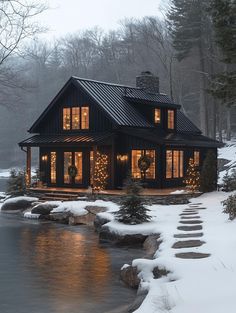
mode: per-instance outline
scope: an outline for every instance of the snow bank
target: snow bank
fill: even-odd
[[[177,190],[170,193],[171,194],[184,194],[188,192],[185,190]]]
[[[23,196],[19,196],[19,197],[10,198],[4,201],[5,204],[15,204],[20,201],[33,202],[39,201],[38,200],[38,198],[34,197]]]
[[[236,168],[236,139],[233,139],[233,140],[226,142],[226,145],[218,150],[218,159],[225,159],[229,161],[224,167],[226,169],[220,172],[219,171],[219,176],[218,183],[221,184],[222,182],[223,177],[226,173],[228,169],[229,173],[229,175],[230,175],[233,169]]]
[[[157,226],[156,231],[161,233],[162,242],[154,260],[137,259],[133,261],[133,265],[137,266],[141,271],[140,276],[142,283],[142,287],[149,290],[148,294],[140,308],[135,311],[135,313],[159,313],[163,312],[182,313],[221,313],[225,312],[230,313],[235,313],[236,307],[235,287],[236,279],[236,255],[235,251],[236,245],[236,221],[230,222],[227,215],[222,213],[222,205],[221,201],[228,197],[230,193],[216,192],[201,195],[197,199],[192,199],[192,203],[197,203],[202,202],[202,206],[208,209],[199,211],[200,218],[203,222],[203,230],[204,236],[199,238],[207,243],[197,248],[173,249],[172,244],[181,239],[175,239],[173,235],[181,232],[176,229],[179,224],[180,217],[179,213],[189,205],[179,206],[151,206],[156,215]],[[211,253],[210,257],[203,259],[177,259],[174,254],[180,252],[184,252],[194,252]],[[171,272],[168,276],[161,279],[154,279],[150,270],[155,266],[165,268]]]
[[[25,212],[24,214],[24,218],[31,219],[39,219],[40,215],[41,214],[34,214],[30,212]]]
[[[96,201],[69,201],[61,202],[58,207],[52,210],[51,213],[71,212],[73,214],[77,216],[79,216],[87,214],[89,212],[84,208],[87,206],[99,206],[106,207],[110,213],[118,210],[120,208],[115,203],[108,201],[98,200]]]

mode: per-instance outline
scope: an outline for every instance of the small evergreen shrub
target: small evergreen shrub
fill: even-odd
[[[140,182],[136,181],[135,181],[130,177],[128,177],[124,184],[125,186],[124,188],[126,192],[126,196],[125,196],[123,201],[122,201],[120,210],[116,213],[116,217],[118,221],[125,224],[129,224],[133,225],[135,224],[139,224],[150,221],[150,217],[148,214],[149,209],[146,208],[140,195],[140,193],[142,189]]]
[[[222,202],[223,204],[223,213],[229,214],[229,218],[230,220],[234,220],[236,217],[236,194],[229,196],[226,200]]]
[[[223,178],[223,183],[222,190],[227,192],[236,190],[236,170],[235,168],[229,176],[228,170],[226,173]]]
[[[24,171],[20,170],[18,171],[15,169],[11,169],[10,174],[10,176],[8,180],[7,193],[8,194],[12,196],[15,196],[24,195],[26,190],[25,178],[25,174]]]
[[[200,191],[205,192],[210,192],[216,190],[217,186],[217,159],[215,154],[214,151],[210,150],[209,149],[204,160],[200,176]]]

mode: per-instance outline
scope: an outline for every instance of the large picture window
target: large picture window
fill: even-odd
[[[166,177],[167,179],[176,178],[182,178],[184,175],[184,166],[183,168],[184,162],[184,152],[181,150],[167,150],[166,153]]]
[[[85,129],[89,129],[89,108],[88,106],[85,106],[81,107],[77,107],[67,108],[63,108],[63,130],[70,130]]]
[[[142,172],[141,171],[138,165],[139,160],[142,156],[146,156],[150,159],[151,163],[148,169],[143,174],[144,174],[144,178],[149,179],[155,179],[155,167],[156,161],[155,150],[132,150],[131,155],[131,169],[132,177],[138,179],[142,178]]]
[[[168,129],[174,129],[175,119],[175,114],[174,110],[168,110]]]

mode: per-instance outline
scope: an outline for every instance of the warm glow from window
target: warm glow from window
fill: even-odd
[[[94,151],[90,151],[90,185],[93,185],[93,181],[94,167]]]
[[[68,173],[68,169],[72,164],[72,152],[64,152],[64,183],[67,184],[71,183],[71,179]]]
[[[79,129],[80,127],[80,107],[73,107],[72,110],[72,129]]]
[[[75,166],[77,169],[77,174],[75,178],[75,183],[80,184],[82,183],[82,169],[83,171],[82,162],[82,152],[75,152]]]
[[[70,130],[71,126],[71,119],[70,108],[63,108],[63,130]]]
[[[154,117],[154,121],[156,124],[160,124],[161,122],[161,109],[156,108],[155,111]]]
[[[89,107],[81,107],[81,129],[89,129]]]
[[[138,162],[141,156],[145,155],[150,158],[151,162],[151,164],[150,166],[144,174],[146,179],[155,179],[155,162],[156,164],[155,157],[155,150],[132,150],[131,155],[131,169],[132,177],[135,178],[140,179],[141,177],[141,171],[138,165]]]
[[[194,162],[195,166],[199,166],[200,164],[200,152],[198,151],[194,151]]]
[[[167,179],[172,178],[182,178],[184,174],[184,166],[183,168],[184,162],[184,156],[183,151],[179,150],[167,150],[166,153],[166,177]]]
[[[56,152],[51,152],[50,154],[50,158],[51,174],[51,183],[56,183]]]
[[[174,129],[174,110],[168,110],[168,129]]]

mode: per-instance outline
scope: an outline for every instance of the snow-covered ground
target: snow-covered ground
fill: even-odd
[[[225,146],[219,149],[218,150],[218,158],[228,160],[229,162],[224,166],[225,170],[224,170],[219,173],[219,177],[218,182],[220,184],[222,183],[222,179],[228,169],[229,171],[228,173],[230,174],[235,167],[236,170],[236,138],[230,141],[226,142]]]
[[[180,218],[179,214],[189,205],[167,206],[153,205],[148,208],[152,211],[153,221],[156,225],[155,232],[161,234],[162,243],[153,260],[142,259],[134,260],[132,265],[137,267],[141,270],[140,277],[142,280],[142,287],[149,290],[148,294],[142,305],[135,313],[161,313],[165,312],[180,313],[236,313],[236,293],[235,289],[236,281],[236,221],[229,221],[227,215],[222,213],[222,201],[230,195],[222,192],[213,192],[194,199],[191,202],[202,202],[202,206],[208,208],[204,210],[199,210],[200,220],[203,221],[203,237],[195,238],[178,239],[174,238],[174,234],[187,233],[183,231],[177,230],[177,226],[182,226],[179,224]],[[173,249],[172,247],[175,242],[190,239],[199,239],[207,242],[200,247],[196,248]],[[191,252],[209,253],[211,257],[200,259],[181,259],[174,257],[177,252]],[[152,269],[157,266],[166,269],[171,272],[168,276],[160,279],[154,279],[152,273]],[[193,234],[201,231],[192,231]],[[150,228],[154,229],[151,223]],[[126,232],[125,226],[123,231]]]

